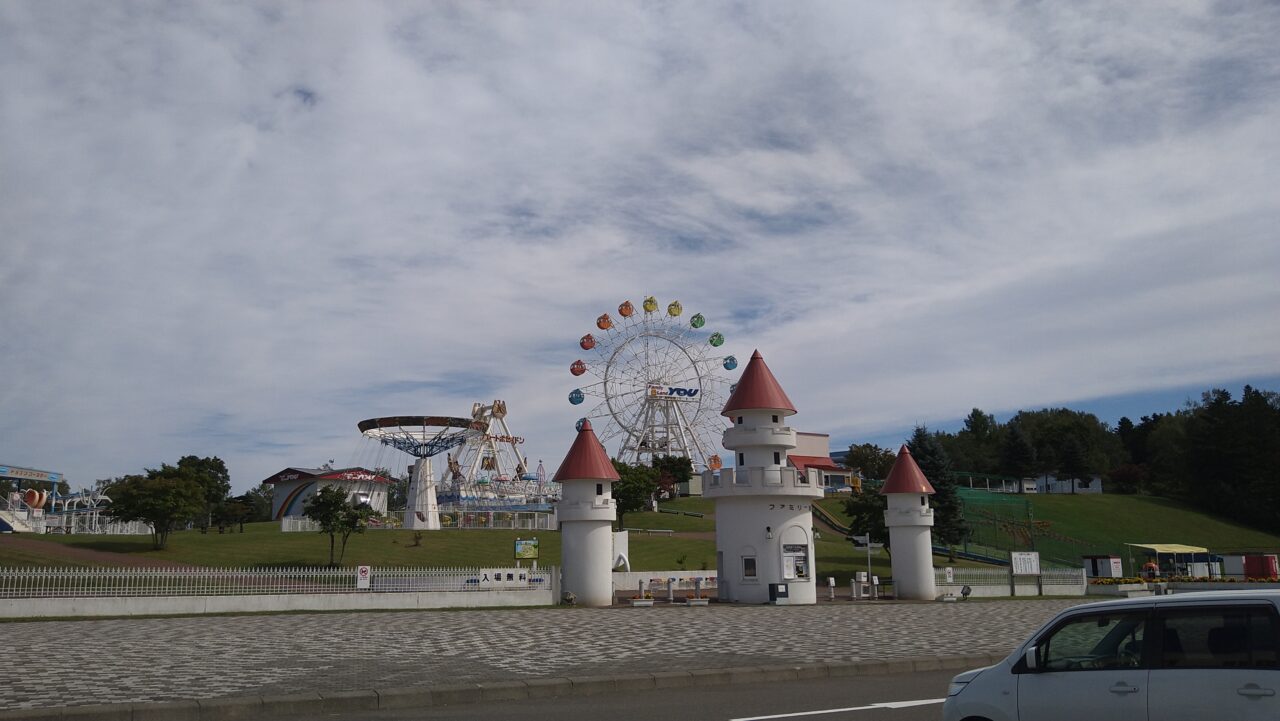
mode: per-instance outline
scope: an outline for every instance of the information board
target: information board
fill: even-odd
[[[1014,575],[1025,575],[1040,576],[1039,556],[1038,552],[1011,552],[1011,557],[1012,571]]]

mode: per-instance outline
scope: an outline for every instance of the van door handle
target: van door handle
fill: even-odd
[[[1135,693],[1139,691],[1139,687],[1126,685],[1122,682],[1119,682],[1108,689],[1113,693],[1119,694],[1130,693]]]
[[[1239,695],[1251,697],[1266,697],[1275,695],[1275,691],[1271,689],[1262,688],[1255,684],[1251,683],[1243,687],[1236,690]]]

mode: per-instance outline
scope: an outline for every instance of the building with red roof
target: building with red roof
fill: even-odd
[[[261,482],[273,486],[272,505],[272,519],[282,520],[286,517],[302,516],[306,501],[323,487],[336,486],[343,488],[353,503],[366,503],[377,512],[386,514],[388,499],[388,489],[394,481],[373,471],[358,467],[338,469],[288,467]]]
[[[715,501],[718,586],[720,600],[730,602],[816,604],[815,564],[811,502],[823,496],[822,471],[802,463],[803,469],[790,461],[789,453],[797,447],[797,432],[784,421],[797,411],[757,350],[748,364],[722,412],[734,423],[724,434],[723,446],[732,452],[733,466],[703,473],[703,495]]]
[[[619,477],[603,446],[595,435],[590,421],[584,420],[569,450],[553,478],[560,484],[561,496],[555,507],[561,533],[562,592],[573,597],[575,604],[598,607],[611,606],[613,601],[612,567],[613,563],[613,523],[616,518],[616,502],[612,497],[611,486]]]
[[[908,446],[903,444],[880,492],[888,498],[885,520],[890,536],[892,574],[896,599],[934,600],[937,594],[932,561],[931,528],[934,524],[933,510],[928,503],[928,496],[934,494],[935,490],[912,457]]]

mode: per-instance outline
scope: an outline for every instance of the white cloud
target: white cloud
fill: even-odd
[[[997,409],[1276,374],[1280,204],[1276,200],[1280,113],[1280,10],[1261,4],[951,6],[931,4],[426,4],[76,5],[33,1],[0,5],[0,225],[3,231],[0,461],[61,470],[79,484],[195,453],[225,457],[240,489],[285,466],[359,454],[358,419],[389,413],[466,413],[472,401],[504,397],[532,455],[557,464],[579,411],[565,402],[577,340],[599,313],[649,294],[704,312],[742,361],[758,346],[802,412],[799,424],[844,438],[962,415],[972,406]]]

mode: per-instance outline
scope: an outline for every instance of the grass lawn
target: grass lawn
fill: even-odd
[[[1083,495],[1046,495],[1034,494],[1021,497],[1029,500],[1036,520],[1051,522],[1051,531],[1087,542],[1084,553],[1111,553],[1124,556],[1128,553],[1124,543],[1177,543],[1206,547],[1215,552],[1280,549],[1280,536],[1239,526],[1166,499],[1150,497],[1099,494]]]
[[[171,534],[166,550],[152,550],[149,536],[48,535],[30,538],[82,548],[128,554],[136,557],[203,566],[259,567],[322,566],[328,564],[329,540],[327,535],[307,532],[281,533],[277,521],[245,525],[245,533],[201,534],[197,531],[182,531]],[[446,530],[424,533],[421,545],[413,547],[413,532],[405,530],[379,530],[351,536],[342,565],[421,566],[458,567],[513,564],[514,538],[533,536],[540,538],[540,565],[558,565],[560,561],[559,533],[497,530]],[[46,565],[24,563],[24,559],[11,556],[0,541],[0,565]]]

